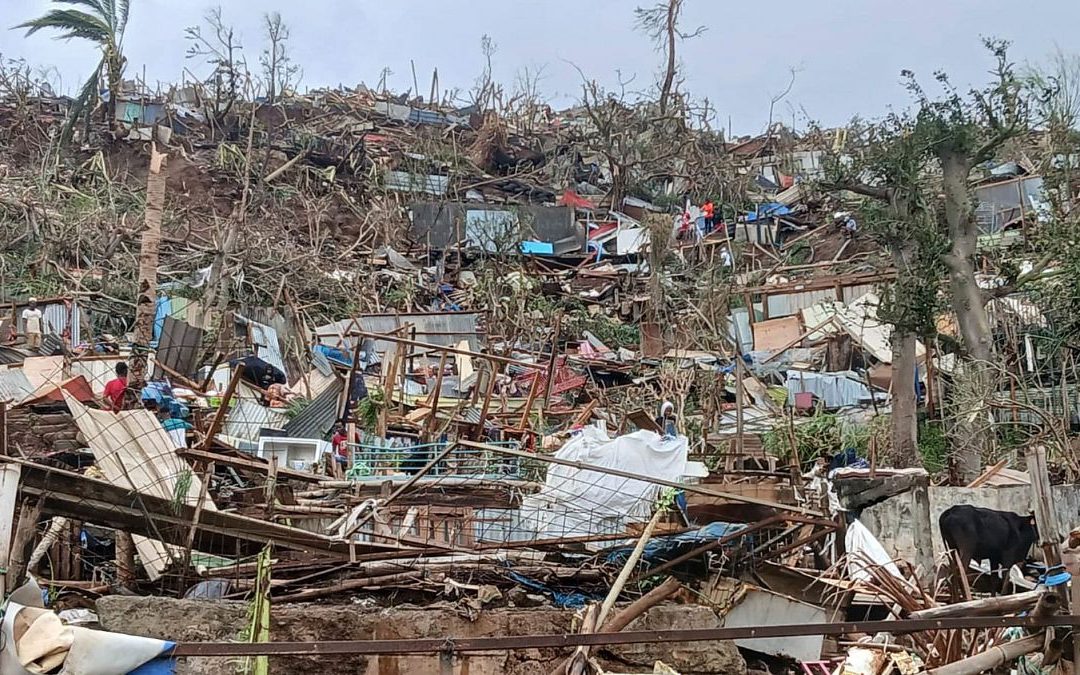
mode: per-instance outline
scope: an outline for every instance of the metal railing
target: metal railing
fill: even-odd
[[[349,444],[350,466],[346,473],[347,480],[356,481],[398,476],[406,478],[415,475],[446,449],[450,442],[406,445]],[[528,480],[535,476],[538,469],[533,463],[519,457],[504,455],[494,451],[462,447],[456,447],[425,474],[431,477],[452,477],[492,480]],[[516,450],[521,449],[518,441],[502,441],[489,444]]]

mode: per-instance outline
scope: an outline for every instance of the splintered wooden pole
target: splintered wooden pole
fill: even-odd
[[[1020,639],[1005,643],[970,657],[927,671],[927,675],[976,675],[991,670],[1018,658],[1042,649],[1046,638],[1043,632]]]
[[[558,352],[558,344],[560,336],[563,314],[561,310],[556,315],[553,327],[551,347],[551,358],[548,365],[546,387],[544,398],[544,406],[545,412],[550,406],[550,399],[553,393]]]
[[[999,616],[1033,608],[1046,592],[1041,590],[1027,592],[1004,596],[1000,596],[940,606],[912,612],[906,618],[913,620],[937,619],[949,617],[990,615]]]
[[[6,571],[7,577],[6,586],[9,591],[15,589],[23,582],[26,574],[29,549],[37,530],[37,526],[42,510],[42,501],[38,500],[32,503],[24,499],[10,549],[10,561]]]
[[[634,548],[630,554],[595,616],[595,621],[586,623],[583,627],[582,633],[595,632],[595,627],[603,627],[608,616],[627,582],[635,570],[647,544],[651,538],[653,532],[666,512],[664,508],[659,508],[644,528]],[[566,672],[574,675],[581,670],[582,665],[587,659],[589,651],[588,646],[579,646],[573,655],[554,669],[550,675],[561,675]],[[595,607],[590,605],[590,611]]]
[[[205,450],[209,449],[215,437],[221,428],[228,413],[230,402],[239,384],[243,370],[242,366],[237,366],[233,373],[229,383],[222,397],[200,449]]]
[[[135,561],[136,548],[132,536],[126,532],[114,530],[115,558],[117,581],[122,588],[130,588],[134,586],[137,576]]]
[[[448,352],[442,352],[439,363],[433,390],[431,394],[430,403],[431,411],[424,425],[424,434],[425,438],[430,437],[431,433],[436,426],[437,414],[441,393],[443,383],[444,373],[448,357]]]
[[[735,452],[742,455],[744,447],[744,410],[745,406],[743,380],[743,362],[741,352],[738,348],[735,351],[735,376],[736,398],[736,441]]]
[[[1062,564],[1061,534],[1056,510],[1053,505],[1053,500],[1047,467],[1045,446],[1037,445],[1028,448],[1026,452],[1027,465],[1031,483],[1033,508],[1037,526],[1040,545],[1044,552],[1047,566],[1052,568]],[[1054,587],[1067,611],[1069,607],[1069,596],[1065,584]]]
[[[126,407],[137,405],[139,396],[147,376],[147,364],[157,307],[157,273],[165,196],[166,178],[162,170],[168,155],[158,152],[155,144],[151,142],[151,153],[148,176],[144,226],[141,238],[138,271],[138,284],[134,328],[134,343],[129,366],[129,382]]]
[[[488,378],[484,400],[481,409],[479,421],[476,425],[472,433],[472,438],[477,439],[483,438],[485,424],[489,413],[491,401],[494,391],[497,379],[497,373],[494,363],[489,364],[487,374]]]

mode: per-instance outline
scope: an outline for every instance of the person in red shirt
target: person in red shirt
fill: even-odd
[[[125,394],[128,384],[128,365],[124,362],[118,362],[115,367],[116,377],[108,382],[105,386],[104,393],[105,401],[111,411],[117,412],[122,409]]]
[[[348,439],[346,429],[342,426],[338,426],[332,439],[331,443],[333,447],[335,459],[342,465],[348,465]]]

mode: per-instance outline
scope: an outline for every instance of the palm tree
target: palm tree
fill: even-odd
[[[97,44],[102,54],[101,60],[73,103],[63,134],[64,140],[69,139],[75,123],[84,112],[89,113],[97,99],[99,79],[103,78],[107,83],[109,95],[106,105],[106,115],[111,128],[115,126],[116,100],[122,85],[121,79],[125,61],[121,51],[124,32],[128,20],[130,0],[53,0],[54,4],[71,5],[83,8],[63,9],[52,9],[42,16],[19,25],[14,28],[27,28],[27,37],[43,29],[52,29],[60,32],[56,39],[82,38]]]

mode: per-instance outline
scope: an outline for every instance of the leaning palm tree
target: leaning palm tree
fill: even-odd
[[[102,54],[101,60],[73,103],[63,135],[65,141],[69,138],[76,122],[84,113],[89,114],[97,100],[99,79],[103,79],[107,82],[108,96],[106,103],[106,114],[111,128],[115,123],[116,100],[121,88],[121,79],[125,61],[121,51],[124,32],[128,18],[130,0],[52,0],[56,4],[71,5],[83,8],[65,9],[52,9],[42,16],[19,25],[14,28],[27,28],[27,37],[43,29],[52,29],[60,32],[56,39],[82,38],[97,44]]]

